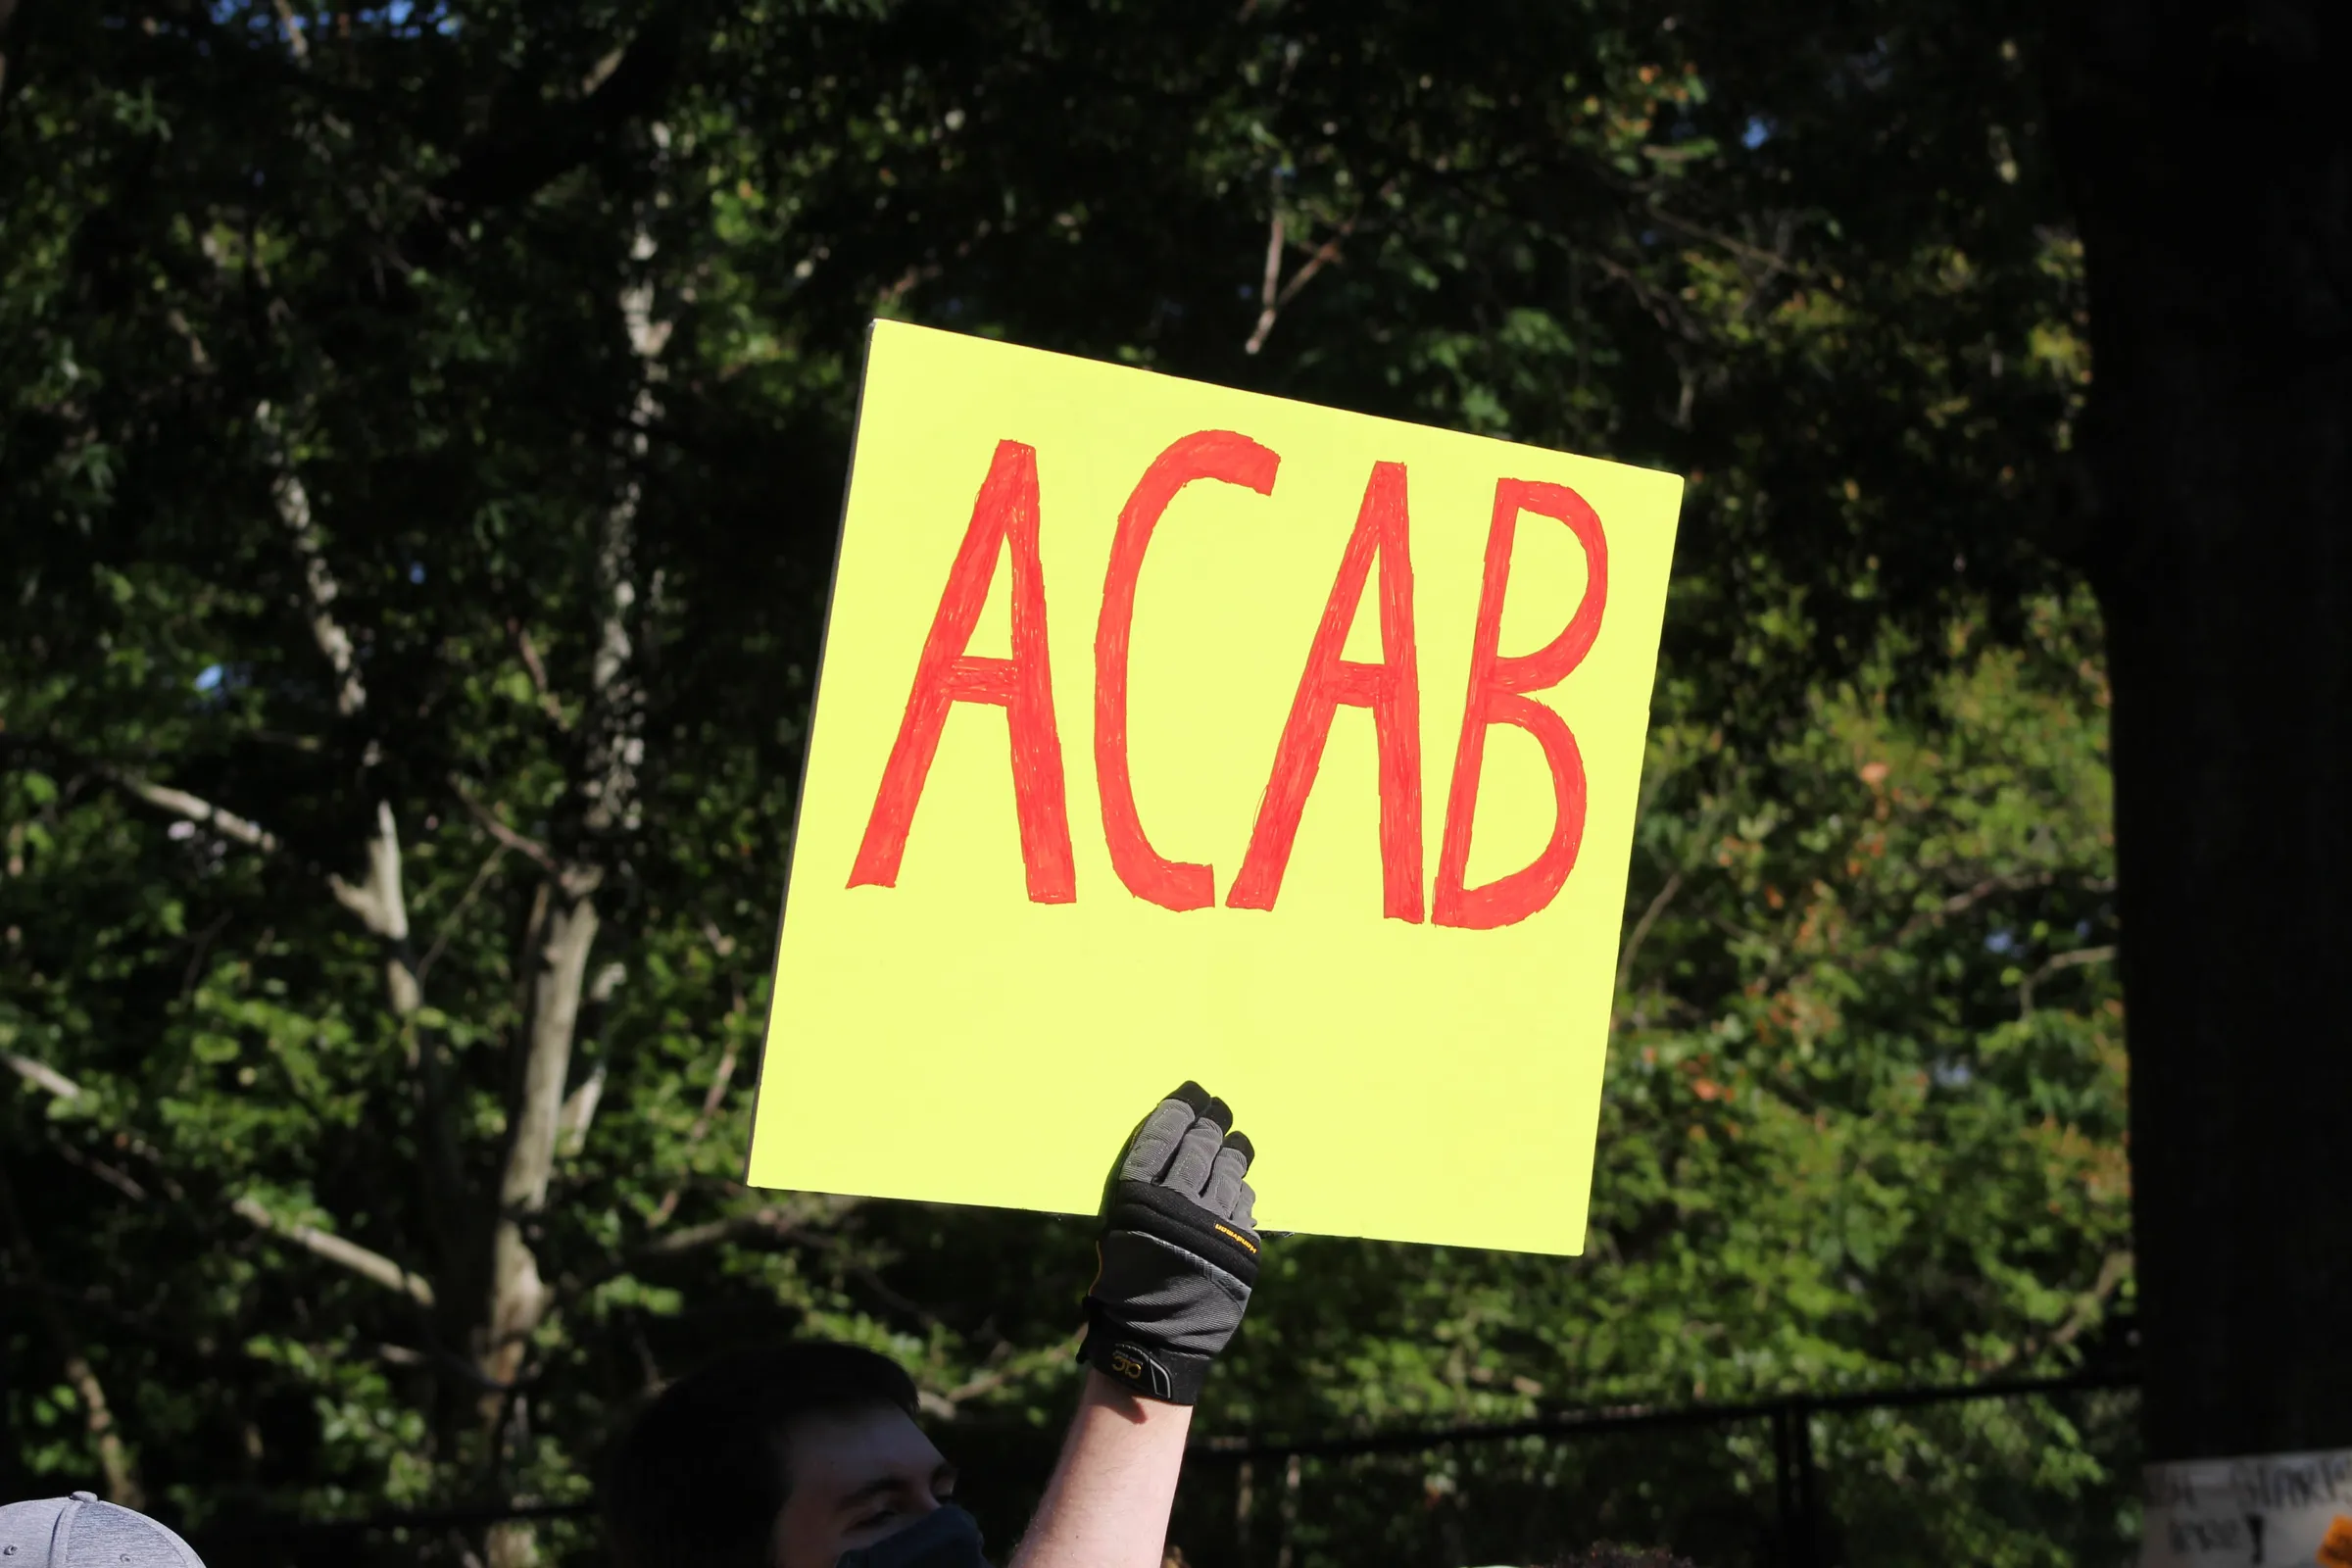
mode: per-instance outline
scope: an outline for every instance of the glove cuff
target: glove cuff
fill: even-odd
[[[1077,1357],[1140,1396],[1173,1404],[1190,1405],[1198,1403],[1213,1359],[1209,1355],[1170,1350],[1152,1344],[1109,1315],[1096,1299],[1088,1298],[1088,1328]]]

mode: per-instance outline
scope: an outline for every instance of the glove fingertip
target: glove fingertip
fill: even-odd
[[[1152,1181],[1157,1178],[1166,1167],[1182,1137],[1197,1119],[1193,1107],[1171,1099],[1156,1105],[1135,1132],[1116,1173],[1120,1179]]]
[[[1215,1123],[1221,1135],[1229,1132],[1233,1124],[1233,1114],[1229,1106],[1220,1099],[1212,1097],[1204,1107],[1200,1107],[1199,1114]]]
[[[1240,1153],[1245,1172],[1254,1158],[1254,1147],[1246,1134],[1236,1131],[1229,1131],[1224,1138],[1223,1147],[1224,1151],[1234,1151]]]
[[[1205,1113],[1208,1107],[1217,1102],[1196,1081],[1188,1079],[1164,1099],[1184,1103],[1196,1116]]]

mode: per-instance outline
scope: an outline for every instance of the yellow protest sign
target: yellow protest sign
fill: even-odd
[[[1189,1076],[1230,1100],[1258,1147],[1259,1220],[1268,1227],[1563,1253],[1581,1250],[1630,844],[1681,483],[1675,476],[885,321],[872,336],[787,897],[749,1173],[754,1185],[1087,1213],[1125,1133],[1155,1098]]]

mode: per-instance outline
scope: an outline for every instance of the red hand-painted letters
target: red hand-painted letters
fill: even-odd
[[[1474,633],[1468,693],[1450,781],[1430,919],[1440,925],[1485,930],[1520,921],[1550,904],[1575,867],[1587,807],[1583,757],[1565,720],[1530,694],[1558,685],[1581,664],[1598,635],[1607,601],[1607,548],[1599,516],[1572,488],[1506,477],[1496,486]],[[1035,449],[1010,440],[1000,442],[933,620],[848,885],[894,887],[915,808],[953,704],[981,703],[1005,708],[1027,897],[1039,904],[1072,903],[1075,877],[1048,656],[1046,601],[1039,556],[1040,508]],[[1368,708],[1377,738],[1384,915],[1413,923],[1424,920],[1419,697],[1406,471],[1401,463],[1375,464],[1283,731],[1243,863],[1225,896],[1228,908],[1272,909],[1338,707]],[[1271,496],[1281,458],[1246,435],[1210,429],[1177,440],[1149,466],[1121,512],[1102,595],[1096,640],[1096,769],[1106,849],[1115,872],[1131,894],[1180,912],[1215,904],[1211,867],[1169,860],[1152,849],[1138,815],[1128,759],[1128,661],[1137,586],[1154,527],[1179,490],[1207,478]],[[1540,744],[1554,787],[1554,820],[1546,846],[1528,866],[1474,889],[1464,886],[1487,733],[1497,723],[1520,727]],[[1529,512],[1565,523],[1584,550],[1588,583],[1575,612],[1556,638],[1529,656],[1500,656],[1499,630],[1518,517]],[[1000,554],[1010,556],[1011,659],[966,655]],[[1340,657],[1378,560],[1381,662],[1366,664]]]

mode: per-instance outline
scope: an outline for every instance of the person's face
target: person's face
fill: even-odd
[[[947,1501],[953,1493],[956,1473],[908,1417],[894,1408],[878,1407],[858,1411],[808,1416],[793,1424],[785,1455],[792,1488],[774,1525],[772,1568],[832,1568],[842,1552],[870,1545],[909,1526]]]

